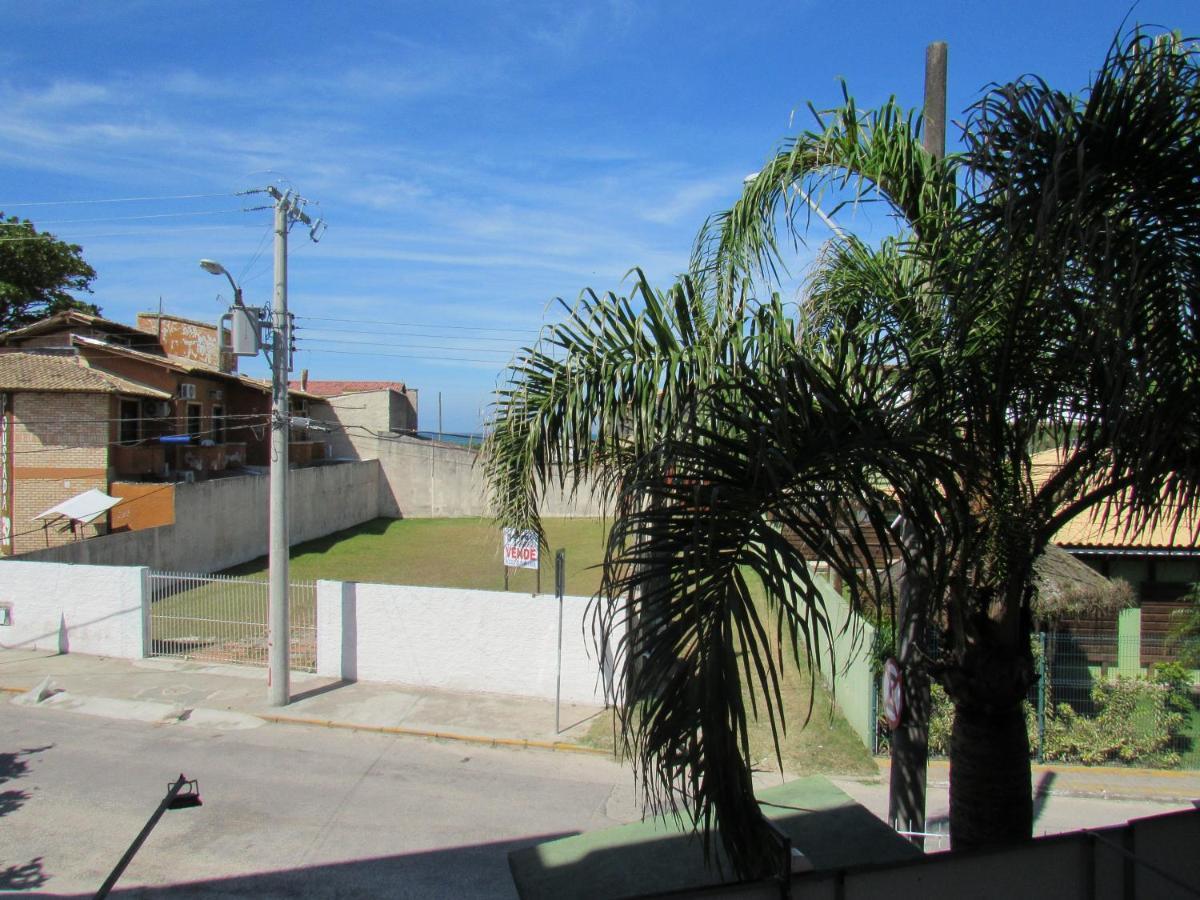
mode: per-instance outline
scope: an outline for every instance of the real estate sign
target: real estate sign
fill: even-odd
[[[504,548],[504,566],[511,568],[518,568],[539,569],[539,546],[536,532],[532,530],[519,531],[511,528],[503,528]]]

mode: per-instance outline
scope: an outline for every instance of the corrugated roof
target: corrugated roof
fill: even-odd
[[[305,389],[309,393],[324,397],[334,397],[342,394],[375,391],[389,389],[401,392],[407,392],[406,385],[402,382],[393,381],[329,380],[309,380]],[[293,381],[289,383],[289,390],[296,390],[300,388],[301,381]]]
[[[85,366],[78,357],[59,354],[24,352],[0,352],[0,390],[95,393],[115,393],[159,399],[170,399],[170,394],[135,381]]]
[[[1167,504],[1167,516],[1155,525],[1133,530],[1127,528],[1127,520],[1118,508],[1109,509],[1102,503],[1071,520],[1055,534],[1053,541],[1060,546],[1073,548],[1166,550],[1193,549],[1200,547],[1200,517],[1197,510],[1185,510],[1176,525],[1177,507]],[[1032,476],[1035,484],[1043,484],[1062,464],[1057,450],[1049,450],[1034,455],[1032,459]]]

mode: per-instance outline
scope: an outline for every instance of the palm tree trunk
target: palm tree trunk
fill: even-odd
[[[950,829],[952,850],[958,851],[1018,842],[1031,838],[1033,813],[1028,735],[1023,709],[1019,701],[1000,707],[968,702],[955,702],[955,716],[951,739],[950,796]]]

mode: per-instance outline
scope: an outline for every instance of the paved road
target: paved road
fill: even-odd
[[[639,817],[630,774],[605,758],[532,750],[499,749],[362,732],[264,724],[248,715],[196,716],[194,720],[160,724],[127,718],[141,707],[99,699],[68,707],[20,707],[0,701],[0,888],[90,897],[153,810],[170,782],[181,772],[199,780],[204,806],[167,813],[119,884],[118,895],[233,897],[513,897],[506,852],[556,836],[613,826]],[[1119,822],[1178,808],[1183,804],[1051,796],[1039,799],[1037,833]],[[838,781],[839,786],[882,817],[886,809],[886,785]],[[929,794],[929,812],[934,819],[945,813],[945,788],[935,784]]]
[[[629,774],[607,759],[541,751],[502,750],[381,735],[273,725],[230,731],[102,718],[63,710],[21,708],[0,701],[0,888],[91,896],[180,772],[199,780],[204,806],[167,813],[117,886],[128,896],[246,896],[513,897],[506,852],[547,838],[622,823],[639,817]]]

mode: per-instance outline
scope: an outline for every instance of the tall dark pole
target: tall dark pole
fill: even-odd
[[[913,563],[905,568],[901,581],[896,632],[896,655],[902,677],[903,712],[899,723],[891,733],[891,763],[889,793],[889,820],[896,829],[914,833],[913,842],[923,847],[926,824],[926,803],[929,721],[931,705],[929,676],[922,651],[928,629],[929,580],[921,565],[918,538],[912,527],[906,525],[902,537]],[[935,41],[926,48],[923,144],[929,154],[940,160],[945,154],[947,61],[947,43]]]
[[[926,50],[924,105],[923,116],[924,120],[923,143],[925,150],[938,159],[944,158],[945,152],[947,90],[947,68],[948,44],[940,41],[929,44]]]

